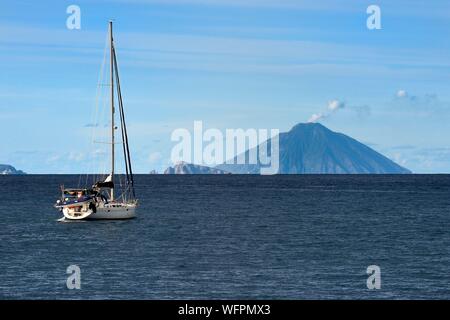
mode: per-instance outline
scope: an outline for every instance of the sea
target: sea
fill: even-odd
[[[77,187],[81,177],[77,175],[25,175],[21,176],[0,176],[0,299],[450,299],[450,175],[279,175],[269,176],[247,175],[137,175],[135,179],[137,196],[141,202],[134,220],[57,222],[63,215],[52,206],[60,194],[60,185]],[[79,289],[71,287],[74,266],[78,269]]]

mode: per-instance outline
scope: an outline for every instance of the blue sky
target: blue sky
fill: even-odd
[[[103,56],[108,20],[114,18],[116,43],[134,166],[137,172],[146,173],[153,169],[160,171],[168,166],[171,147],[170,134],[176,128],[192,129],[194,120],[202,120],[206,128],[278,128],[285,132],[298,122],[306,122],[314,114],[326,114],[329,101],[339,101],[340,108],[319,121],[331,129],[351,136],[417,173],[450,173],[450,41],[450,1],[380,1],[348,0],[344,1],[246,0],[168,0],[92,1],[3,1],[0,5],[0,163],[7,163],[30,173],[79,173],[90,169],[92,157],[106,158],[99,148],[91,145],[91,124],[99,72]],[[366,9],[372,3],[381,7],[382,30],[368,30]],[[81,30],[66,29],[67,7],[72,3],[81,7]]]

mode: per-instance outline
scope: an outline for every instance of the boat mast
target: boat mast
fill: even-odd
[[[110,46],[110,77],[111,99],[111,181],[114,182],[114,175],[115,155],[114,157],[115,149],[115,141],[114,137],[115,133],[114,122],[114,112],[115,114],[114,105],[114,70],[113,61],[114,57],[113,48],[113,36],[112,21],[109,21]],[[110,200],[113,201],[114,199],[114,188],[111,188]]]
[[[115,48],[113,48],[114,58],[115,75],[116,85],[116,89],[118,97],[118,106],[120,117],[121,125],[122,141],[125,164],[126,177],[127,185],[127,191],[133,200],[135,198],[134,181],[131,162],[128,139],[125,117],[124,113],[123,102],[121,93],[121,89],[119,77],[119,72]]]

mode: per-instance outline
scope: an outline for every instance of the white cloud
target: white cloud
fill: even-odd
[[[309,123],[313,123],[317,122],[322,119],[324,119],[330,116],[334,113],[338,111],[339,109],[343,109],[345,107],[345,103],[341,101],[334,99],[329,101],[327,106],[327,110],[323,112],[313,114],[309,119],[308,121]]]
[[[403,98],[408,96],[408,95],[407,91],[406,91],[402,89],[400,90],[398,90],[396,94],[396,97],[399,98]]]
[[[69,160],[78,162],[83,160],[85,156],[84,157],[84,153],[80,152],[71,151],[68,156],[68,158]]]
[[[60,160],[61,156],[59,155],[53,155],[49,156],[46,160],[47,163],[52,163]]]
[[[337,109],[341,109],[345,107],[345,103],[342,102],[337,100],[332,100],[328,102],[328,110],[332,111],[336,111]]]
[[[392,101],[392,105],[397,109],[412,112],[414,116],[433,116],[441,118],[441,120],[444,115],[448,115],[450,110],[450,102],[446,101],[440,99],[437,94],[431,93],[427,93],[420,95],[415,94],[402,89],[397,91]]]
[[[107,154],[106,150],[102,149],[96,149],[91,152],[91,157],[95,158],[100,157],[102,157],[106,155]]]
[[[318,121],[323,118],[323,114],[321,113],[317,113],[319,114],[314,114],[309,118],[308,122],[310,123],[314,123]]]

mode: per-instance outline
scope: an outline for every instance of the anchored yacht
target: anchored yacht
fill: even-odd
[[[110,84],[110,121],[110,149],[111,157],[110,172],[106,179],[95,182],[91,187],[77,188],[67,188],[61,187],[61,198],[56,201],[55,207],[59,209],[63,214],[65,219],[72,220],[95,219],[127,219],[136,217],[136,210],[138,203],[135,195],[134,182],[129,148],[127,131],[123,106],[116,53],[113,37],[113,24],[110,20],[109,28]],[[125,179],[123,189],[120,194],[116,198],[115,191],[115,143],[115,132],[118,128],[115,124],[115,100],[117,97],[117,108],[120,119],[121,143],[123,146],[123,153],[125,173]]]

